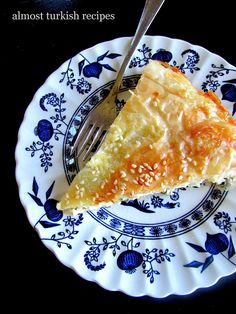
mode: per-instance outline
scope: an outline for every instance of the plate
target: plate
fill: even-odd
[[[175,190],[171,195],[155,194],[131,201],[74,216],[67,216],[56,210],[56,203],[66,189],[81,166],[69,153],[69,149],[81,125],[92,108],[100,103],[109,91],[132,38],[126,37],[102,43],[81,52],[66,62],[49,77],[36,93],[26,112],[19,132],[16,150],[16,176],[19,188],[20,199],[26,211],[29,221],[38,233],[42,241],[57,257],[62,263],[71,268],[83,278],[97,283],[108,290],[121,291],[132,296],[149,296],[161,299],[171,294],[186,295],[199,288],[208,287],[216,283],[220,278],[234,273],[236,269],[235,244],[236,246],[235,189],[228,189],[223,185],[203,185],[197,188],[186,188]],[[125,75],[118,98],[117,109],[121,109],[127,97],[127,91],[135,87],[143,69],[150,59],[161,60],[179,68],[192,82],[198,89],[214,91],[234,116],[236,109],[236,68],[220,57],[200,47],[181,40],[158,36],[145,36],[133,56]]]

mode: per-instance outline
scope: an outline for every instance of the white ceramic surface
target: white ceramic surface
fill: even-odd
[[[69,153],[69,148],[78,129],[90,110],[102,100],[111,86],[131,38],[120,38],[102,43],[79,53],[54,72],[39,89],[27,109],[20,129],[16,152],[16,176],[19,187],[20,198],[28,216],[29,222],[34,226],[43,242],[58,258],[63,264],[74,269],[76,273],[87,280],[94,281],[108,290],[118,290],[133,296],[147,295],[160,298],[172,294],[186,295],[197,289],[213,285],[222,277],[232,274],[236,269],[236,259],[234,247],[236,242],[235,193],[235,189],[226,190],[225,186],[204,185],[199,188],[180,189],[169,196],[156,194],[131,202],[119,204],[108,209],[102,208],[96,211],[80,214],[74,217],[63,215],[55,209],[56,202],[67,188],[80,166]],[[233,115],[235,112],[236,68],[229,64],[225,60],[201,47],[180,40],[157,36],[145,36],[134,55],[125,76],[119,98],[118,107],[122,107],[128,90],[134,88],[145,64],[151,59],[158,59],[176,66],[187,75],[197,88],[205,90],[213,89]]]

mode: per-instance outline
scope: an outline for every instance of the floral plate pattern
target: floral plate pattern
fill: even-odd
[[[88,113],[104,99],[109,92],[131,39],[127,37],[105,42],[83,51],[64,63],[59,69],[52,73],[35,95],[27,109],[19,133],[16,151],[16,176],[19,188],[20,198],[32,225],[37,231],[42,241],[58,258],[61,262],[87,280],[94,281],[108,290],[120,291],[133,296],[141,296],[146,295],[159,298],[174,294],[183,295],[188,294],[199,288],[208,287],[214,284],[222,277],[230,275],[236,271],[236,260],[235,247],[236,243],[235,190],[224,185],[204,184],[199,187],[177,189],[170,195],[156,194],[115,205],[109,208],[103,208],[74,216],[67,216],[56,209],[56,204],[82,165],[70,152],[70,147]],[[145,36],[134,54],[124,77],[117,102],[117,113],[122,108],[128,95],[128,90],[135,87],[144,66],[152,59],[167,62],[185,73],[197,88],[206,91],[213,90],[234,116],[236,109],[236,68],[220,57],[199,46],[193,45],[181,40],[158,36]]]

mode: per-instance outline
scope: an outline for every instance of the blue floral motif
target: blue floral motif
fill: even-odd
[[[114,218],[112,219],[111,219],[109,223],[111,227],[119,229],[121,227],[121,223],[119,219],[115,218]]]
[[[207,232],[207,238],[205,244],[205,248],[207,252],[213,255],[216,255],[224,251],[228,248],[229,244],[229,241],[227,237],[222,233],[212,234],[208,234]]]
[[[40,102],[40,106],[43,111],[47,111],[49,110],[45,107],[48,105],[53,106],[53,107],[60,106],[60,102],[59,99],[55,93],[50,93],[48,94],[47,94],[42,97],[41,96]]]
[[[83,78],[78,79],[77,83],[76,88],[79,93],[83,95],[83,94],[88,93],[91,89],[91,84],[88,82],[82,77]]]
[[[86,57],[81,54],[79,55],[81,55],[83,59],[78,63],[79,73],[79,75],[83,74],[86,78],[90,78],[93,77],[99,79],[101,73],[103,69],[109,70],[115,72],[117,71],[113,68],[107,63],[103,63],[101,62],[107,58],[110,59],[114,59],[121,56],[121,54],[115,53],[109,53],[109,50],[103,54],[97,57],[96,61],[90,62]],[[86,65],[84,64],[87,63]]]
[[[215,200],[220,199],[222,196],[222,191],[220,189],[216,189],[212,192],[211,197],[214,201]]]
[[[80,214],[75,217],[68,216],[62,220],[63,216],[63,212],[59,210],[55,207],[58,201],[50,197],[54,187],[55,181],[54,181],[45,193],[46,197],[45,203],[38,197],[39,187],[35,177],[33,178],[32,191],[34,193],[28,192],[29,195],[38,206],[44,208],[44,213],[38,220],[34,226],[35,229],[38,224],[42,227],[47,229],[61,226],[61,219],[64,224],[64,228],[67,227],[64,231],[60,231],[56,233],[53,233],[51,237],[40,238],[43,240],[53,241],[56,242],[59,248],[64,244],[68,249],[72,249],[72,245],[64,239],[68,239],[70,240],[74,239],[74,235],[78,234],[79,231],[75,230],[75,227],[81,225],[84,215]]]
[[[165,231],[169,234],[173,234],[177,231],[177,227],[178,228],[176,224],[172,223],[171,224],[167,224],[164,228]]]
[[[152,49],[150,48],[145,44],[143,44],[141,48],[137,49],[137,51],[142,55],[140,56],[134,56],[129,65],[129,68],[137,67],[141,67],[146,66],[151,59],[155,60],[159,60],[165,62],[170,62],[172,58],[172,53],[162,48],[157,50],[153,55],[152,53]]]
[[[217,212],[214,216],[213,220],[215,225],[221,230],[223,230],[225,234],[232,231],[232,224],[236,224],[236,218],[235,216],[233,221],[229,214],[224,211],[221,212]],[[234,230],[236,231],[236,227]]]
[[[101,253],[101,247],[103,251],[109,249],[107,248],[112,249],[112,255],[115,257],[117,253],[117,250],[120,250],[120,245],[118,245],[119,239],[120,239],[122,235],[118,235],[120,236],[117,238],[115,236],[111,236],[111,240],[109,242],[104,236],[101,242],[98,243],[95,237],[91,241],[85,240],[85,243],[90,247],[88,251],[87,250],[84,256],[84,261],[87,268],[93,271],[98,271],[102,269],[106,266],[105,262],[101,263],[98,265],[94,265],[94,261],[96,263],[100,262],[98,260]]]
[[[57,134],[64,134],[59,130],[63,123],[67,128],[67,123],[65,122],[66,118],[66,114],[65,116],[64,113],[66,110],[66,108],[62,105],[66,103],[64,92],[59,97],[54,93],[49,93],[41,97],[39,105],[42,110],[47,112],[48,111],[47,107],[50,106],[54,109],[55,113],[55,115],[50,116],[50,118],[53,122],[55,124],[59,122],[61,124],[56,126]]]
[[[91,97],[89,101],[89,103],[92,107],[96,106],[99,102],[99,100],[100,100],[98,95],[95,95]]]
[[[147,213],[154,213],[155,211],[150,209],[150,208],[152,204],[152,208],[156,209],[157,208],[165,208],[170,209],[175,208],[175,206],[179,207],[181,203],[177,202],[164,202],[164,199],[159,196],[160,195],[152,195],[151,198],[151,202],[147,202],[143,200],[142,201],[137,199],[125,201],[122,201],[121,204],[125,206],[130,206],[135,208],[140,211]],[[179,197],[179,191],[176,190],[176,191],[171,194],[170,197],[173,201],[175,199],[176,201]]]
[[[161,273],[156,269],[154,269],[154,264],[160,264],[165,261],[171,262],[171,258],[176,255],[168,250],[170,249],[160,249],[154,248],[150,251],[147,247],[144,253],[137,250],[140,246],[140,242],[134,242],[134,237],[125,238],[125,240],[121,240],[121,238],[124,237],[121,233],[118,237],[112,236],[110,240],[104,237],[103,237],[101,242],[97,242],[97,240],[95,237],[90,241],[86,240],[85,243],[89,246],[89,250],[86,251],[84,255],[84,262],[88,269],[92,271],[100,271],[105,268],[106,264],[105,262],[99,262],[100,254],[108,249],[111,249],[113,257],[117,259],[117,265],[120,270],[124,271],[129,274],[134,274],[139,267],[142,266],[143,272],[150,280],[151,285],[154,281],[154,275],[158,275]]]
[[[56,181],[53,182],[46,192],[46,199],[44,203],[38,196],[39,188],[39,187],[35,177],[33,178],[32,191],[34,193],[28,192],[29,195],[34,201],[38,206],[43,207],[45,212],[41,218],[36,222],[35,226],[39,223],[45,228],[49,228],[54,227],[59,225],[55,222],[57,222],[61,220],[63,216],[63,215],[62,211],[58,210],[57,210],[56,206],[57,200],[50,198],[55,182]],[[46,215],[47,219],[48,220],[42,220]]]
[[[46,142],[49,141],[52,137],[54,133],[54,131],[53,126],[51,122],[45,119],[43,119],[39,121],[34,131],[34,134],[39,137],[39,138],[42,142]]]
[[[168,209],[175,208],[175,206],[179,207],[180,205],[180,203],[178,202],[169,202],[163,203],[164,199],[157,195],[153,195],[151,199],[151,203],[154,207],[155,208],[159,208],[163,207]]]
[[[140,54],[140,56],[134,56],[130,63],[129,68],[146,66],[151,59],[154,60],[160,60],[160,61],[169,63],[172,60],[173,56],[171,52],[166,50],[162,48],[158,49],[155,53],[152,53],[152,49],[150,48],[145,44],[143,44],[142,47],[137,50]],[[179,69],[182,73],[186,73],[186,71],[189,71],[193,75],[194,71],[198,71],[201,69],[196,65],[198,64],[200,60],[200,56],[199,55],[195,50],[191,49],[186,49],[188,50],[184,50],[181,54],[181,57],[186,59],[185,62],[179,65],[178,66],[177,61],[173,60],[173,64],[172,65]]]
[[[64,223],[64,227],[62,224],[62,230],[64,231],[60,231],[51,235],[51,237],[47,237],[41,238],[41,240],[48,241],[52,241],[56,243],[58,248],[61,248],[64,244],[68,249],[72,249],[72,245],[67,241],[69,240],[73,240],[75,235],[76,235],[80,232],[75,228],[78,226],[82,223],[83,219],[83,215],[82,214],[78,214],[75,219],[75,217],[68,216],[61,221]]]
[[[206,81],[203,82],[201,88],[202,86],[203,91],[208,92],[209,90],[216,91],[220,85],[218,78],[228,74],[231,72],[229,71],[236,71],[235,69],[225,68],[226,67],[222,64],[219,65],[221,66],[218,66],[214,64],[211,65],[214,70],[211,70],[206,76]]]
[[[230,234],[229,238],[225,235],[232,231],[232,224],[236,223],[236,216],[233,221],[228,213],[224,211],[220,211],[215,214],[213,218],[213,222],[218,228],[225,233],[206,234],[206,239],[204,247],[193,243],[185,242],[196,251],[200,253],[204,253],[208,254],[204,261],[197,261],[195,260],[191,262],[184,265],[186,267],[192,267],[197,268],[201,267],[201,273],[212,263],[213,263],[216,255],[222,255],[226,259],[232,264],[236,267],[236,263],[231,260],[234,255],[235,257],[235,249],[233,241]],[[221,191],[216,189],[214,195],[213,193],[212,198],[220,198]],[[236,231],[236,227],[234,230]]]
[[[200,60],[200,56],[199,55],[195,50],[191,49],[187,49],[181,53],[182,58],[183,58],[187,57],[185,63],[180,64],[182,65],[177,65],[177,61],[173,61],[173,66],[174,66],[180,70],[181,72],[185,74],[188,69],[192,75],[194,72],[195,71],[199,71],[200,69],[200,68],[196,66]]]
[[[90,83],[83,78],[78,78],[76,81],[75,77],[74,70],[70,67],[72,59],[70,59],[66,71],[62,72],[61,73],[62,77],[59,81],[59,83],[61,83],[65,81],[67,86],[68,86],[73,90],[75,87],[78,92],[79,93],[83,95],[89,93],[92,87],[91,83]]]
[[[169,251],[169,249],[164,249],[166,250],[154,248],[151,250],[147,249],[146,248],[145,253],[141,254],[143,255],[143,261],[142,266],[144,270],[143,269],[143,273],[147,275],[148,278],[150,278],[150,283],[153,283],[154,281],[154,275],[160,275],[160,272],[156,269],[154,269],[153,264],[153,263],[160,264],[165,261],[170,262],[172,257],[175,257],[175,254]],[[149,265],[149,269],[148,267]]]
[[[31,157],[34,157],[36,152],[40,152],[40,156],[39,156],[41,163],[41,167],[44,168],[44,171],[47,172],[50,166],[51,167],[53,165],[51,161],[52,160],[53,152],[52,150],[53,146],[49,144],[51,143],[47,143],[40,141],[33,141],[31,145],[28,147],[26,147],[26,151],[27,151],[31,152]]]
[[[120,269],[123,270],[127,273],[131,274],[135,272],[138,267],[142,264],[143,258],[141,253],[137,251],[132,249],[133,250],[128,249],[128,250],[122,252],[119,256],[117,260],[117,264]]]
[[[81,114],[85,116],[87,116],[89,113],[91,109],[92,108],[87,105],[84,105],[81,109]]]
[[[222,100],[226,100],[234,103],[232,113],[233,117],[236,111],[236,86],[233,84],[236,84],[236,79],[232,79],[232,80],[223,81],[228,83],[224,84],[221,86]]]
[[[123,230],[126,233],[136,236],[144,236],[144,228],[143,226],[130,223],[125,223]]]
[[[148,63],[152,56],[152,52],[151,54],[152,49],[151,49],[144,44],[143,44],[141,48],[137,49],[138,53],[139,51],[141,55],[141,57],[137,56],[133,57],[130,63],[129,68],[138,67],[142,67],[148,64]]]
[[[150,234],[158,237],[162,235],[164,233],[164,229],[162,227],[158,226],[154,226],[150,228],[149,232]]]
[[[228,239],[226,235],[222,233],[210,234],[206,233],[206,239],[204,247],[194,243],[186,242],[191,248],[200,253],[204,253],[208,254],[204,261],[200,261],[194,260],[191,262],[184,265],[184,267],[199,268],[200,266],[201,270],[201,273],[207,269],[214,261],[215,260],[215,256],[220,254],[233,265],[236,266],[236,262],[235,264],[231,259],[235,254],[235,250],[231,235],[229,239]],[[227,251],[226,253],[224,252]]]
[[[180,196],[179,193],[181,190],[184,191],[186,191],[186,188],[176,188],[175,190],[171,192],[170,197],[171,200],[176,201],[178,200]]]
[[[186,218],[182,218],[184,219],[180,220],[179,225],[179,227],[183,229],[188,228],[191,224],[191,220]]]
[[[66,119],[66,115],[63,113],[67,110],[62,106],[67,102],[64,98],[64,93],[59,97],[54,93],[49,93],[41,97],[39,104],[40,107],[43,111],[48,112],[48,107],[52,107],[56,115],[50,115],[50,121],[47,119],[42,119],[39,121],[34,129],[34,134],[40,139],[37,141],[33,141],[31,145],[25,148],[26,151],[31,152],[31,157],[34,157],[36,153],[40,152],[39,158],[41,163],[41,167],[44,168],[44,172],[47,172],[52,165],[53,147],[49,141],[53,138],[57,141],[59,141],[59,136],[65,136],[65,132],[61,129],[67,127]]]
[[[231,102],[235,102],[236,100],[236,88],[232,83],[236,84],[236,79],[232,79],[234,80],[228,80],[224,82],[232,82],[230,83],[224,84],[221,86],[222,98],[224,100],[230,101]]]
[[[139,199],[135,199],[133,200],[123,201],[122,200],[121,205],[125,206],[129,206],[133,207],[142,212],[148,213],[152,213],[154,212],[153,210],[149,210],[150,206],[150,203],[149,202],[141,201],[137,200]]]
[[[108,214],[106,212],[102,207],[100,210],[99,208],[99,212],[98,210],[97,215],[100,219],[105,220],[108,218]]]
[[[198,221],[202,220],[203,216],[203,212],[201,210],[197,210],[192,214],[191,218],[196,221]]]
[[[170,62],[173,56],[171,52],[166,50],[162,48],[160,49],[159,49],[152,55],[151,59],[154,60],[158,60],[164,62],[168,62],[166,63]]]
[[[211,200],[207,200],[203,203],[202,207],[205,212],[211,211],[214,206],[214,202]]]

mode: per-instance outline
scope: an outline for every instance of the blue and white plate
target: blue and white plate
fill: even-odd
[[[141,296],[145,295],[161,298],[171,294],[186,295],[199,288],[208,287],[216,283],[220,278],[236,272],[236,246],[235,189],[228,190],[224,185],[203,185],[198,188],[179,189],[170,195],[156,194],[136,200],[74,216],[67,216],[56,210],[56,203],[66,189],[81,166],[69,153],[69,149],[82,123],[92,108],[101,102],[111,87],[119,67],[132,38],[119,38],[114,40],[102,43],[81,52],[66,62],[50,76],[37,92],[27,109],[20,129],[16,153],[16,176],[19,187],[20,198],[32,225],[37,231],[42,241],[58,258],[65,265],[87,280],[96,282],[106,289],[123,292],[133,296]],[[199,46],[192,45],[184,41],[156,36],[145,36],[134,55],[124,78],[117,105],[119,110],[123,105],[127,96],[127,90],[134,88],[145,65],[152,59],[162,60],[179,68],[193,83],[196,87],[205,91],[213,89],[234,116],[236,109],[236,69],[220,57]]]

